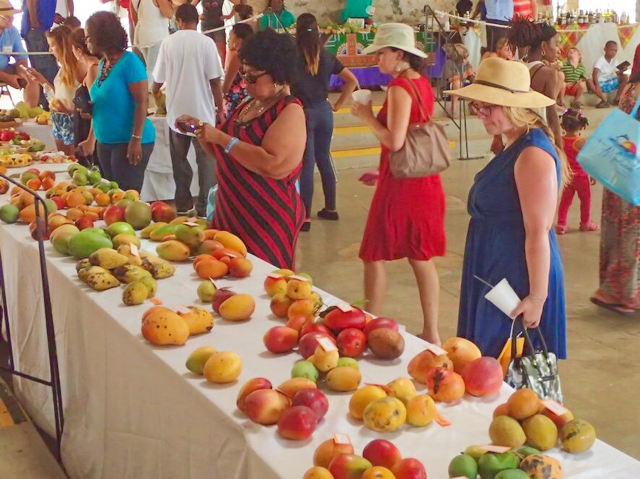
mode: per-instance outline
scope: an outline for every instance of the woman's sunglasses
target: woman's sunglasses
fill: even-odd
[[[469,105],[469,107],[472,113],[473,114],[477,115],[479,113],[484,116],[490,116],[492,112],[493,108],[494,108],[498,105],[479,104],[474,102]]]
[[[240,75],[243,80],[248,84],[255,84],[258,80],[260,78],[268,74],[265,72],[258,74],[247,73],[243,71],[240,71]]]

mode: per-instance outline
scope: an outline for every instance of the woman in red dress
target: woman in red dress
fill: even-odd
[[[420,73],[425,54],[416,48],[413,28],[400,24],[387,24],[380,27],[372,45],[365,52],[377,52],[379,70],[394,77],[390,83],[384,105],[376,119],[370,106],[354,102],[352,113],[365,121],[380,141],[382,148],[379,173],[363,175],[362,181],[373,186],[377,181],[377,187],[371,206],[360,252],[365,268],[365,295],[368,302],[368,309],[372,314],[380,315],[386,290],[386,275],[385,262],[407,258],[416,276],[424,318],[422,338],[436,344],[440,343],[438,331],[439,279],[433,257],[444,255],[446,242],[444,229],[445,199],[439,174],[407,179],[394,178],[390,170],[390,152],[399,150],[403,147],[409,125],[426,121],[421,112],[429,116],[433,115],[434,97],[430,82]]]
[[[240,52],[243,76],[250,96],[233,111],[228,119],[219,128],[188,116],[181,116],[176,123],[182,131],[195,133],[203,147],[211,157],[215,157],[218,182],[215,211],[212,223],[213,228],[228,231],[240,237],[252,254],[280,268],[294,269],[296,243],[304,218],[304,207],[295,185],[300,175],[306,140],[306,126],[304,112],[299,101],[290,95],[289,85],[294,78],[297,66],[296,47],[290,37],[268,30],[256,34],[247,41]]]

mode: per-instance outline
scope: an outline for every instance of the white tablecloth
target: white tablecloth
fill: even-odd
[[[234,478],[241,479],[300,478],[311,465],[314,449],[336,432],[349,433],[358,454],[372,438],[392,439],[405,457],[416,457],[424,463],[431,479],[446,478],[449,460],[469,445],[489,443],[488,428],[494,407],[506,400],[511,391],[506,384],[495,397],[482,399],[467,397],[458,405],[438,407],[454,425],[445,429],[433,424],[425,428],[404,427],[401,432],[379,434],[348,418],[349,393],[335,393],[324,388],[330,400],[330,410],[311,438],[303,442],[282,440],[274,428],[254,424],[236,409],[235,402],[240,386],[250,378],[261,376],[270,379],[275,386],[289,378],[291,366],[300,358],[297,354],[274,355],[266,351],[261,338],[270,327],[284,323],[270,315],[268,298],[263,292],[262,283],[271,266],[253,257],[254,269],[249,279],[217,281],[218,286],[253,295],[258,303],[251,321],[233,324],[217,318],[212,332],[192,338],[182,347],[154,347],[145,342],[140,333],[141,315],[151,304],[129,307],[123,305],[120,288],[102,292],[92,291],[78,280],[73,259],[63,257],[46,245],[66,422],[62,449],[65,468],[72,478]],[[8,308],[18,366],[27,373],[49,377],[35,242],[31,240],[26,225],[1,225],[0,246],[9,302]],[[567,478],[626,479],[640,477],[640,463],[599,440],[589,452],[575,456],[555,450],[549,453],[563,461]],[[191,351],[205,344],[240,354],[245,366],[237,383],[216,386],[188,372],[184,364]],[[422,341],[405,333],[406,349],[400,360],[382,361],[367,356],[359,361],[364,383],[385,383],[407,374],[407,362],[424,348]],[[159,281],[158,297],[168,306],[198,304],[196,290],[199,281],[189,263],[178,266],[175,277]],[[36,424],[52,433],[52,410],[47,388],[16,378],[16,392]],[[145,242],[142,249],[153,252],[156,245]],[[327,304],[337,300],[321,292]]]
[[[142,189],[141,196],[144,201],[167,200],[173,200],[175,196],[175,186],[169,146],[169,129],[165,118],[152,116],[150,119],[156,129],[156,139],[153,152],[148,164]],[[31,136],[44,142],[48,148],[56,149],[55,142],[52,136],[52,125],[39,125],[32,121],[26,121],[20,128]],[[198,170],[195,158],[195,152],[192,147],[188,154],[187,158],[193,170],[193,178],[191,188],[191,192],[194,197],[198,195],[199,190],[198,179]]]

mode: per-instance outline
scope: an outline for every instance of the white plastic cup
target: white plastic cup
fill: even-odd
[[[496,286],[492,288],[490,292],[485,295],[485,298],[493,304],[505,314],[510,317],[512,313],[520,303],[521,300],[512,288],[506,278],[500,281]]]
[[[368,105],[371,101],[371,91],[369,90],[365,90],[359,89],[361,90],[357,90],[352,93],[352,98],[354,101],[363,105]]]

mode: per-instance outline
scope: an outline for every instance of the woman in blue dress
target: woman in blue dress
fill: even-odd
[[[554,100],[530,90],[530,73],[522,63],[490,57],[481,63],[476,79],[472,85],[447,93],[468,99],[490,135],[503,135],[506,140],[505,149],[493,159],[476,177],[468,198],[468,211],[471,216],[465,250],[458,327],[458,335],[476,343],[484,355],[498,357],[509,337],[512,321],[484,297],[489,288],[473,276],[477,276],[494,285],[506,278],[522,301],[511,314],[512,319],[522,314],[524,325],[529,328],[539,327],[550,350],[561,359],[566,358],[566,318],[563,271],[560,254],[553,227],[559,192],[568,175],[564,154],[556,149],[552,132],[536,111],[552,104]]]

